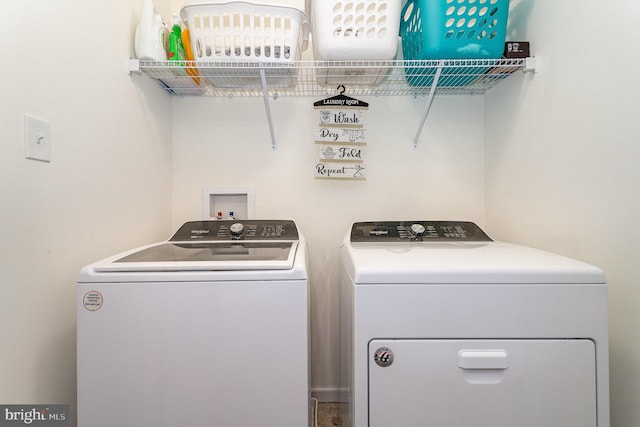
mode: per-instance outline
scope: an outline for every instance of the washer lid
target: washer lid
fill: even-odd
[[[181,226],[168,241],[148,245],[119,254],[93,264],[83,270],[90,270],[94,273],[140,272],[154,273],[177,272],[187,272],[289,270],[293,270],[301,237],[294,222],[289,220],[212,220],[188,222]]]
[[[289,270],[293,267],[298,241],[277,241],[263,242],[247,241],[223,242],[177,242],[169,241],[147,246],[118,256],[106,262],[95,266],[95,272],[129,272],[138,271],[143,272],[182,271],[254,270]]]

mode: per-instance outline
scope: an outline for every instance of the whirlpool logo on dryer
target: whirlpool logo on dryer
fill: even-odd
[[[69,427],[69,409],[68,405],[0,405],[0,427],[24,425],[30,425],[42,427],[56,426],[57,427]]]

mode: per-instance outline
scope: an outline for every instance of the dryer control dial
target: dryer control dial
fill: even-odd
[[[229,228],[230,231],[233,236],[238,236],[242,234],[244,230],[244,225],[241,223],[233,223]]]
[[[421,224],[417,223],[415,223],[411,225],[410,230],[412,234],[418,237],[422,237],[426,231],[425,227]]]

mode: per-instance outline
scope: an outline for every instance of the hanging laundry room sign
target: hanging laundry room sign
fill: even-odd
[[[319,154],[320,160],[334,160],[361,161],[364,159],[366,146],[364,144],[360,145],[344,145],[325,144],[321,145]]]
[[[320,125],[327,126],[335,126],[342,127],[346,126],[353,127],[362,127],[364,119],[364,111],[357,109],[340,109],[336,110],[332,109],[331,110],[325,109],[320,111]]]
[[[315,165],[315,177],[319,179],[336,179],[359,180],[366,179],[367,168],[365,163],[367,132],[366,125],[366,111],[368,107],[368,103],[344,95],[344,86],[340,85],[340,95],[314,102],[314,108],[319,111],[319,126],[315,133],[315,142],[318,146],[318,161]]]
[[[322,126],[317,129],[315,137],[315,141],[329,143],[364,143],[367,138],[367,130],[363,128],[347,128],[341,127],[341,128],[325,126]]]
[[[362,163],[322,162],[316,163],[316,170],[315,174],[316,178],[345,179],[357,180],[358,179],[366,179],[366,166]]]

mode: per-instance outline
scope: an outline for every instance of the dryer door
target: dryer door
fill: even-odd
[[[552,426],[575,427],[596,427],[596,375],[595,344],[591,340],[572,339],[568,340],[372,340],[369,345],[369,427],[403,426],[476,427],[529,427]]]

